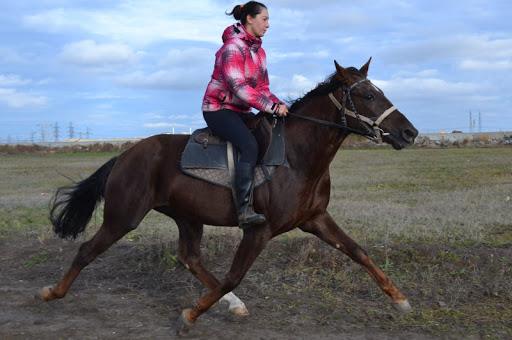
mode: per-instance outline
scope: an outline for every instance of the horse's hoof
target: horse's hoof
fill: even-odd
[[[229,309],[229,312],[234,315],[238,317],[245,317],[249,315],[249,312],[245,305],[243,306],[237,306]]]
[[[39,298],[45,302],[53,300],[55,298],[52,291],[53,286],[46,286],[41,289],[38,295],[36,295],[36,298]]]
[[[176,335],[179,336],[185,336],[190,330],[193,326],[194,322],[190,321],[189,316],[191,309],[184,309],[181,314],[176,323]]]
[[[232,314],[239,317],[244,317],[249,315],[249,311],[245,305],[234,293],[230,292],[222,297],[220,300],[220,304],[224,302],[228,304],[228,311]]]
[[[396,309],[402,313],[408,313],[412,311],[412,308],[407,299],[401,301],[393,303],[393,305],[395,308]]]

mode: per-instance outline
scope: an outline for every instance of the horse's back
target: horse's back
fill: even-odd
[[[232,201],[231,190],[205,182],[186,175],[181,171],[180,164],[181,156],[190,135],[172,135],[162,134],[152,136],[142,140],[120,155],[109,179],[107,194],[121,191],[128,194],[131,200],[137,201],[147,208],[156,209],[167,214],[172,217],[187,215],[192,216],[204,223],[215,225],[236,225],[236,216]],[[131,205],[131,201],[126,203]]]
[[[179,167],[179,158],[185,146],[189,136],[185,135],[175,135],[159,134],[143,139],[119,155],[109,177],[106,189],[106,200],[110,196],[119,197],[116,193],[120,192],[129,193],[133,192],[141,196],[147,196],[161,201],[161,196],[167,196],[165,188],[169,185],[169,180],[174,177],[180,172]]]

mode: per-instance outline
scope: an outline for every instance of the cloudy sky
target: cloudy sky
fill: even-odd
[[[59,125],[59,139],[68,138],[70,124],[76,136],[95,138],[120,137],[141,137],[173,130],[177,133],[204,126],[201,113],[201,100],[213,68],[214,54],[221,44],[221,33],[234,20],[223,13],[237,2],[217,0],[186,1],[176,0],[26,0],[22,1],[1,1],[0,7],[0,141],[54,139],[54,126]],[[462,2],[454,0],[361,0],[357,1],[331,0],[278,0],[265,2],[269,9],[271,27],[264,38],[272,91],[284,99],[301,96],[334,71],[334,58],[343,66],[360,66],[373,56],[369,77],[384,90],[388,98],[423,132],[460,130],[469,131],[469,111],[473,113],[476,132],[479,128],[478,115],[480,111],[482,131],[512,130],[512,2],[508,0],[469,0]]]

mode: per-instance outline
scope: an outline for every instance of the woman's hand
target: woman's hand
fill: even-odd
[[[287,116],[288,112],[288,108],[284,103],[283,105],[282,103],[278,105],[278,109],[276,111],[276,115],[280,116],[278,117],[283,117]]]

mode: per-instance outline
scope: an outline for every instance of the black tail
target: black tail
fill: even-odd
[[[71,186],[62,187],[57,190],[50,205],[50,218],[51,222],[54,227],[54,232],[62,238],[76,238],[78,234],[84,231],[88,222],[90,221],[92,214],[98,204],[104,196],[104,191],[108,177],[118,157],[114,157],[102,166],[89,177]]]

